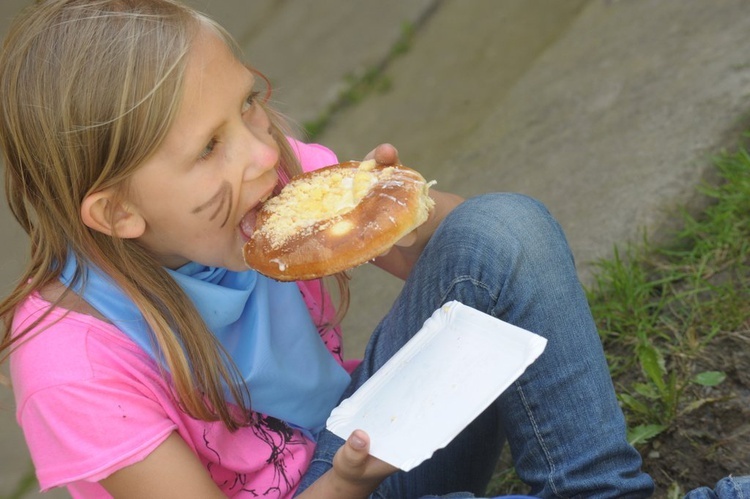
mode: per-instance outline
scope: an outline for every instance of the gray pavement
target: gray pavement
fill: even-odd
[[[277,106],[300,123],[318,118],[352,78],[374,68],[382,69],[384,91],[373,93],[338,115],[318,140],[337,151],[341,159],[360,158],[381,141],[398,146],[403,163],[438,181],[437,187],[467,196],[498,190],[528,193],[544,202],[565,228],[584,282],[590,283],[594,261],[610,256],[614,246],[640,240],[643,230],[657,238],[673,223],[675,207],[700,204],[694,188],[712,175],[711,155],[735,145],[748,123],[750,68],[745,49],[750,45],[750,3],[745,0],[394,0],[285,0],[194,0],[190,3],[211,13],[238,38],[251,63],[272,78]],[[345,322],[349,357],[360,355],[367,336],[396,295],[399,282],[374,269],[362,267],[353,272],[351,312]],[[0,390],[0,498],[10,493],[30,466],[13,414],[9,390]],[[0,291],[8,291],[24,258],[25,240],[2,205],[0,209]],[[4,34],[7,21],[26,1],[4,0],[0,7],[0,28]],[[392,57],[391,50],[408,27],[415,32],[405,53]]]

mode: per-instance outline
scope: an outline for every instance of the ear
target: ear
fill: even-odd
[[[107,235],[128,239],[137,238],[144,233],[146,224],[143,218],[132,205],[115,199],[114,192],[110,189],[89,194],[85,197],[81,206],[81,217],[84,224],[92,229]]]

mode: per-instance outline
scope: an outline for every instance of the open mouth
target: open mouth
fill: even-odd
[[[257,217],[257,212],[259,205],[248,212],[241,220],[239,228],[244,240],[246,241],[250,239],[255,230],[256,223]]]
[[[261,198],[257,204],[249,211],[245,214],[240,222],[239,228],[245,241],[250,239],[255,231],[258,210],[262,207],[265,202],[277,193],[275,188]]]

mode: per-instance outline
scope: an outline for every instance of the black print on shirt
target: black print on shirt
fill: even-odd
[[[274,473],[270,486],[263,491],[251,487],[246,473],[236,473],[233,481],[226,480],[218,484],[231,492],[244,491],[250,493],[254,497],[280,497],[283,491],[288,491],[292,485],[288,472],[286,461],[288,458],[293,459],[292,447],[296,445],[306,445],[304,438],[296,434],[286,423],[273,417],[258,415],[257,420],[251,428],[254,435],[269,447],[269,454],[265,461],[267,465],[272,466]],[[204,430],[204,443],[206,447],[216,458],[216,462],[209,462],[207,468],[210,474],[215,465],[221,466],[221,456],[211,445],[206,430]]]
[[[259,422],[253,428],[254,434],[268,445],[271,451],[266,462],[274,468],[274,475],[273,482],[276,486],[267,490],[265,495],[272,491],[279,492],[279,486],[283,484],[287,491],[291,486],[291,482],[287,471],[286,458],[293,458],[291,447],[297,445],[305,445],[306,441],[292,430],[287,424],[282,421],[272,417],[266,416],[261,416]]]
[[[304,289],[300,287],[300,292],[308,308],[308,310],[315,325],[319,335],[328,349],[339,361],[343,361],[343,354],[341,346],[342,343],[340,329],[332,329],[330,325],[324,320],[325,312],[325,303],[319,304],[305,293]],[[339,345],[332,347],[327,339],[331,330],[334,334],[337,339]],[[318,281],[321,291],[321,295],[326,295],[322,281]]]

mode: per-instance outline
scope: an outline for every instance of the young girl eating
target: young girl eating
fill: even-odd
[[[373,334],[362,362],[350,373],[344,367],[338,323],[346,307],[345,276],[336,276],[344,298],[337,311],[320,281],[281,284],[246,267],[241,249],[253,230],[256,209],[293,175],[338,162],[331,150],[292,139],[266,101],[261,74],[241,61],[228,34],[205,16],[171,0],[51,0],[34,5],[13,24],[0,57],[0,133],[6,169],[6,192],[11,210],[30,237],[29,261],[12,293],[0,305],[5,328],[0,354],[9,361],[18,415],[43,490],[66,486],[73,497],[196,497],[415,498],[431,496],[468,497],[483,494],[504,443],[509,444],[518,474],[538,497],[646,497],[652,492],[652,480],[640,470],[640,456],[628,443],[601,346],[563,233],[541,204],[518,194],[491,194],[467,200],[432,190],[435,207],[425,223],[373,263],[405,280],[403,291]],[[357,430],[345,442],[324,429],[326,418],[339,401],[349,396],[417,332],[433,311],[453,299],[548,338],[547,349],[522,377],[445,448],[408,474],[368,455],[369,435]],[[398,163],[396,148],[384,143],[367,155],[383,165]]]

